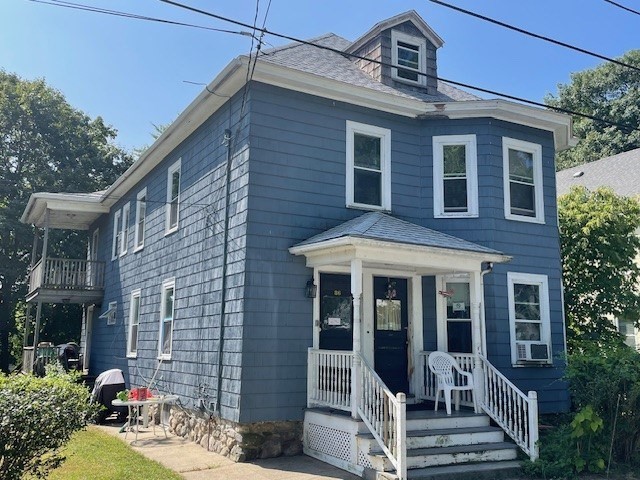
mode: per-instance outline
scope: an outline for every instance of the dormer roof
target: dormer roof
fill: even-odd
[[[344,52],[351,53],[357,50],[378,35],[383,31],[394,27],[408,21],[412,23],[424,36],[428,40],[437,48],[441,47],[444,43],[443,39],[425,22],[415,10],[411,10],[379,22],[363,35],[354,41]]]

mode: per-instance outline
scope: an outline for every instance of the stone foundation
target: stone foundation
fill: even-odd
[[[215,417],[211,418],[203,413],[172,406],[170,407],[169,422],[170,431],[177,435],[197,443],[208,450],[225,456],[237,462],[241,462],[272,457],[297,455],[302,453],[302,446],[303,426],[302,422],[262,422],[246,424],[242,424]],[[156,408],[150,408],[150,415],[153,422],[160,423],[160,411]]]

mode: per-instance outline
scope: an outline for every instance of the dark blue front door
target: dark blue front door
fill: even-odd
[[[394,393],[402,392],[408,393],[409,388],[408,379],[407,333],[408,323],[407,300],[407,280],[402,278],[374,277],[374,313],[375,319],[374,350],[375,371]]]
[[[353,342],[353,323],[351,287],[350,275],[328,274],[320,274],[320,325],[319,348],[329,350],[352,350]]]

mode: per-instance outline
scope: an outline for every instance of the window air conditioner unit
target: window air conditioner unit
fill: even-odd
[[[517,342],[516,345],[517,360],[520,361],[547,362],[549,359],[549,349],[547,343],[523,343]]]

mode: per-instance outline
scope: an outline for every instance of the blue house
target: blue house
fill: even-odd
[[[416,476],[442,464],[487,461],[495,468],[512,467],[517,447],[536,459],[538,414],[567,411],[570,397],[563,376],[565,345],[554,165],[554,153],[573,144],[569,116],[502,100],[483,100],[437,80],[436,52],[444,41],[413,10],[380,22],[353,43],[333,34],[265,51],[258,58],[236,57],[136,162],[107,191],[85,194],[35,193],[21,219],[45,230],[44,244],[31,269],[28,303],[71,302],[84,304],[82,343],[85,370],[93,374],[112,368],[122,368],[130,386],[153,386],[181,398],[168,419],[174,431],[237,460],[304,452],[355,473],[390,470],[403,479],[412,468]],[[461,392],[462,409],[451,414],[433,410],[437,381],[426,364],[430,351],[450,352],[462,370],[473,374],[474,390]],[[46,236],[53,227],[88,231],[88,257],[81,260],[47,258]],[[33,347],[25,346],[25,365],[32,361]]]

